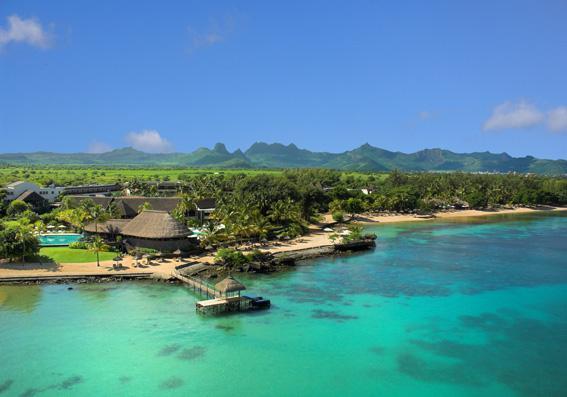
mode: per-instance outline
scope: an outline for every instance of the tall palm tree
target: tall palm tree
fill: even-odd
[[[84,209],[85,213],[85,222],[88,221],[94,222],[96,235],[91,243],[92,251],[96,253],[97,261],[97,267],[100,266],[99,253],[102,250],[98,248],[101,248],[104,244],[104,242],[100,236],[98,236],[98,223],[103,222],[109,219],[109,214],[102,206],[98,205],[91,205]]]
[[[26,262],[25,261],[26,251],[26,241],[31,238],[33,237],[31,226],[28,224],[20,224],[17,229],[16,234],[16,238],[21,244],[22,245],[22,249],[21,253],[22,263]]]
[[[93,205],[83,209],[85,212],[85,216],[83,221],[84,223],[89,222],[94,222],[95,226],[95,233],[98,233],[98,223],[104,222],[109,219],[109,214],[102,206],[98,205]]]
[[[106,245],[103,239],[99,236],[95,236],[89,245],[89,250],[96,253],[97,263],[97,267],[101,266],[100,265],[99,257],[99,253],[105,249]]]

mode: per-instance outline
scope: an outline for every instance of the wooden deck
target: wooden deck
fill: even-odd
[[[250,299],[243,297],[237,296],[239,297],[218,298],[197,302],[196,307],[197,312],[201,314],[208,315],[213,315],[225,313],[238,312],[246,311],[250,309]]]
[[[180,274],[178,271],[174,271],[173,276],[184,283],[193,288],[194,291],[199,293],[209,298],[216,298],[221,296],[220,292],[218,291],[212,286],[200,279],[192,276],[184,275]]]

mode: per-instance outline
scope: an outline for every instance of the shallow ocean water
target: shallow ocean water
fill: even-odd
[[[567,217],[563,215],[521,215],[465,220],[377,226],[372,228],[380,235],[375,251],[346,257],[309,261],[284,274],[257,276],[236,275],[254,292],[273,300],[271,311],[206,319],[195,314],[194,303],[200,298],[185,287],[141,282],[77,285],[71,291],[64,285],[42,286],[0,286],[0,396],[47,396],[82,395],[158,396],[163,395],[246,396],[566,396],[567,384]]]

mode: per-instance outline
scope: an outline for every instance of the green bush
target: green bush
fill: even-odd
[[[251,258],[243,254],[242,252],[227,248],[222,248],[217,251],[215,258],[215,262],[222,263],[231,266],[236,266],[245,264],[250,262]]]
[[[72,249],[89,249],[89,245],[88,242],[84,241],[76,241],[78,242],[74,242],[70,243],[68,247]]]
[[[138,248],[138,250],[140,253],[147,254],[155,254],[159,252],[158,250],[149,248]]]
[[[344,212],[339,210],[332,212],[332,219],[337,222],[343,222],[344,220]]]

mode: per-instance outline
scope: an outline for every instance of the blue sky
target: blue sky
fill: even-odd
[[[291,143],[313,150],[338,151],[354,148],[366,142],[387,149],[409,152],[425,148],[440,147],[461,152],[488,151],[567,159],[567,2],[558,0],[541,1],[390,1],[165,1],[37,1],[5,0],[0,3],[0,152],[33,151],[98,151],[130,145],[149,151],[189,151],[221,141],[231,149],[246,148],[255,141]]]

